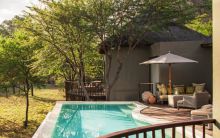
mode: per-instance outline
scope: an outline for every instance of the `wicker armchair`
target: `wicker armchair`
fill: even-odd
[[[209,104],[210,95],[209,94],[206,90],[205,92],[200,92],[196,93],[195,92],[193,96],[186,96],[188,95],[183,96],[183,99],[178,101],[177,100],[177,105],[178,109],[181,107],[185,107],[197,109],[204,105]]]

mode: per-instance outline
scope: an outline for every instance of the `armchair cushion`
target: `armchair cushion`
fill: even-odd
[[[178,101],[183,99],[183,95],[168,95],[168,102],[169,106],[173,107],[177,107],[177,101]]]

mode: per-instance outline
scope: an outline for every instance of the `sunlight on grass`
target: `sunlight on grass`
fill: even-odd
[[[31,137],[34,133],[45,117],[49,111],[51,111],[55,104],[57,100],[64,100],[64,92],[60,91],[57,89],[36,89],[34,93],[34,97],[30,96],[29,117],[29,125],[27,129],[23,129],[23,123],[25,116],[25,103],[26,105],[25,97],[16,95],[16,96],[12,95],[7,98],[3,96],[0,96],[0,137],[17,137],[15,138],[23,137],[21,138]]]

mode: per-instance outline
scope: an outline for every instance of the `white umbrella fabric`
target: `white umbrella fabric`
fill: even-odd
[[[140,63],[141,65],[144,64],[168,64],[169,66],[169,93],[173,92],[172,91],[172,82],[171,78],[172,80],[171,71],[171,64],[186,63],[198,63],[198,61],[193,60],[180,56],[172,54],[170,52],[164,55],[162,55],[156,58],[154,58],[150,60]]]

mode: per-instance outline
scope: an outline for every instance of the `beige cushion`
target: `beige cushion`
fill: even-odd
[[[185,94],[185,92],[184,85],[175,85],[173,86],[174,92],[175,95]]]
[[[186,94],[193,94],[194,92],[194,87],[192,86],[187,86],[186,89]]]
[[[205,115],[203,116],[210,115],[212,114],[212,111],[210,111],[198,109],[199,110],[193,110],[191,111],[191,115],[197,115],[202,116]]]
[[[195,93],[199,92],[203,92],[205,87],[205,83],[200,84],[192,83],[192,84],[194,88],[194,92],[197,92]]]
[[[200,108],[202,109],[206,109],[204,110],[208,109],[212,109],[212,105],[210,104],[206,104],[208,105],[204,105]]]
[[[161,100],[168,100],[168,95],[161,95],[159,96]]]

